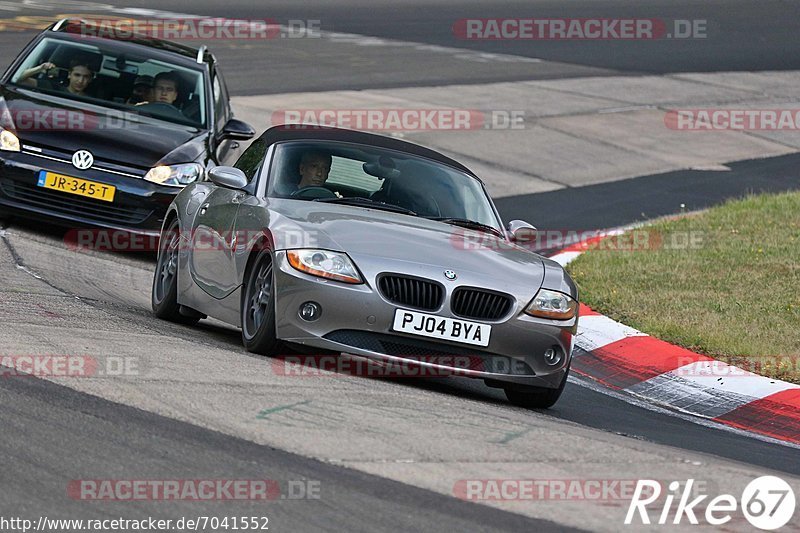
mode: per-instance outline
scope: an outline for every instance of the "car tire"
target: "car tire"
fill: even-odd
[[[566,385],[569,372],[569,367],[568,367],[558,388],[553,389],[547,388],[530,387],[525,389],[508,387],[504,389],[507,398],[510,403],[516,406],[531,409],[546,409],[552,407],[559,399]]]
[[[246,349],[250,352],[268,356],[277,354],[281,343],[276,337],[275,314],[275,299],[273,265],[273,258],[269,249],[262,249],[257,255],[246,272],[242,295],[241,310],[242,340]]]
[[[178,220],[174,219],[167,229],[162,234],[160,240],[157,264],[154,275],[151,297],[151,303],[153,311],[156,317],[173,322],[189,325],[195,324],[201,317],[199,314],[187,308],[183,310],[185,314],[181,313],[181,307],[177,300],[178,257],[180,244],[180,229]]]

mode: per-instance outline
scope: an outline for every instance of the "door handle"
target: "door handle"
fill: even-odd
[[[233,141],[230,143],[230,147],[231,149],[235,149],[239,148],[240,145],[239,142],[235,141]]]
[[[200,215],[204,215],[207,211],[209,206],[209,203],[205,203],[200,207],[199,212]]]

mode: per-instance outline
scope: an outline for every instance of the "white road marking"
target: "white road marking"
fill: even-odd
[[[766,442],[800,450],[800,445],[772,438],[740,429],[707,419],[701,418],[693,414],[669,409],[653,404],[649,398],[640,397],[629,391],[622,393],[608,388],[592,381],[570,374],[568,381],[574,384],[605,395],[646,410],[657,413],[679,418],[697,425],[729,432],[737,435],[751,438]]]
[[[693,384],[698,387],[706,389],[714,389],[722,391],[730,391],[760,399],[789,389],[800,389],[800,385],[797,385],[779,380],[766,377],[747,371],[720,361],[709,361],[705,360],[690,363],[674,370],[669,373]]]
[[[584,252],[575,251],[573,252],[564,252],[548,257],[552,260],[556,262],[562,266],[566,266],[568,264]]]
[[[497,54],[481,52],[466,49],[427,44],[423,43],[376,37],[350,33],[327,31],[321,29],[318,33],[319,38],[327,39],[334,43],[344,43],[359,46],[411,48],[417,51],[449,55],[456,59],[467,61],[483,63],[495,62],[512,63],[540,63],[542,59],[506,54]],[[111,9],[114,13],[157,18],[202,18],[206,15],[178,13],[154,9],[134,8],[120,8],[112,7]],[[282,36],[293,29],[281,24],[280,29]]]
[[[633,328],[620,323],[602,315],[580,316],[576,341],[585,351],[591,351],[627,338],[637,336],[647,336],[647,335]]]

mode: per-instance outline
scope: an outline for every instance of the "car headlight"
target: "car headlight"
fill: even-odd
[[[550,319],[567,320],[572,318],[576,315],[578,304],[574,299],[567,295],[557,291],[542,288],[524,311],[528,314],[537,317]]]
[[[287,255],[290,265],[300,271],[311,275],[357,285],[364,282],[347,254],[321,250],[309,249],[287,250]]]
[[[144,177],[144,179],[158,184],[177,187],[183,187],[196,181],[201,175],[203,171],[203,167],[197,163],[184,163],[186,164],[168,165],[161,165],[151,168]]]
[[[9,131],[0,127],[0,150],[7,151],[20,152],[20,145],[19,140],[15,134]]]

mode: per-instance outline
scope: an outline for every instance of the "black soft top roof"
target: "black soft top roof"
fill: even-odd
[[[278,142],[301,140],[318,141],[336,141],[362,144],[389,149],[427,158],[451,166],[476,178],[475,174],[462,164],[435,151],[410,142],[391,137],[361,131],[314,125],[291,124],[274,126],[263,133],[260,137],[268,146]]]

